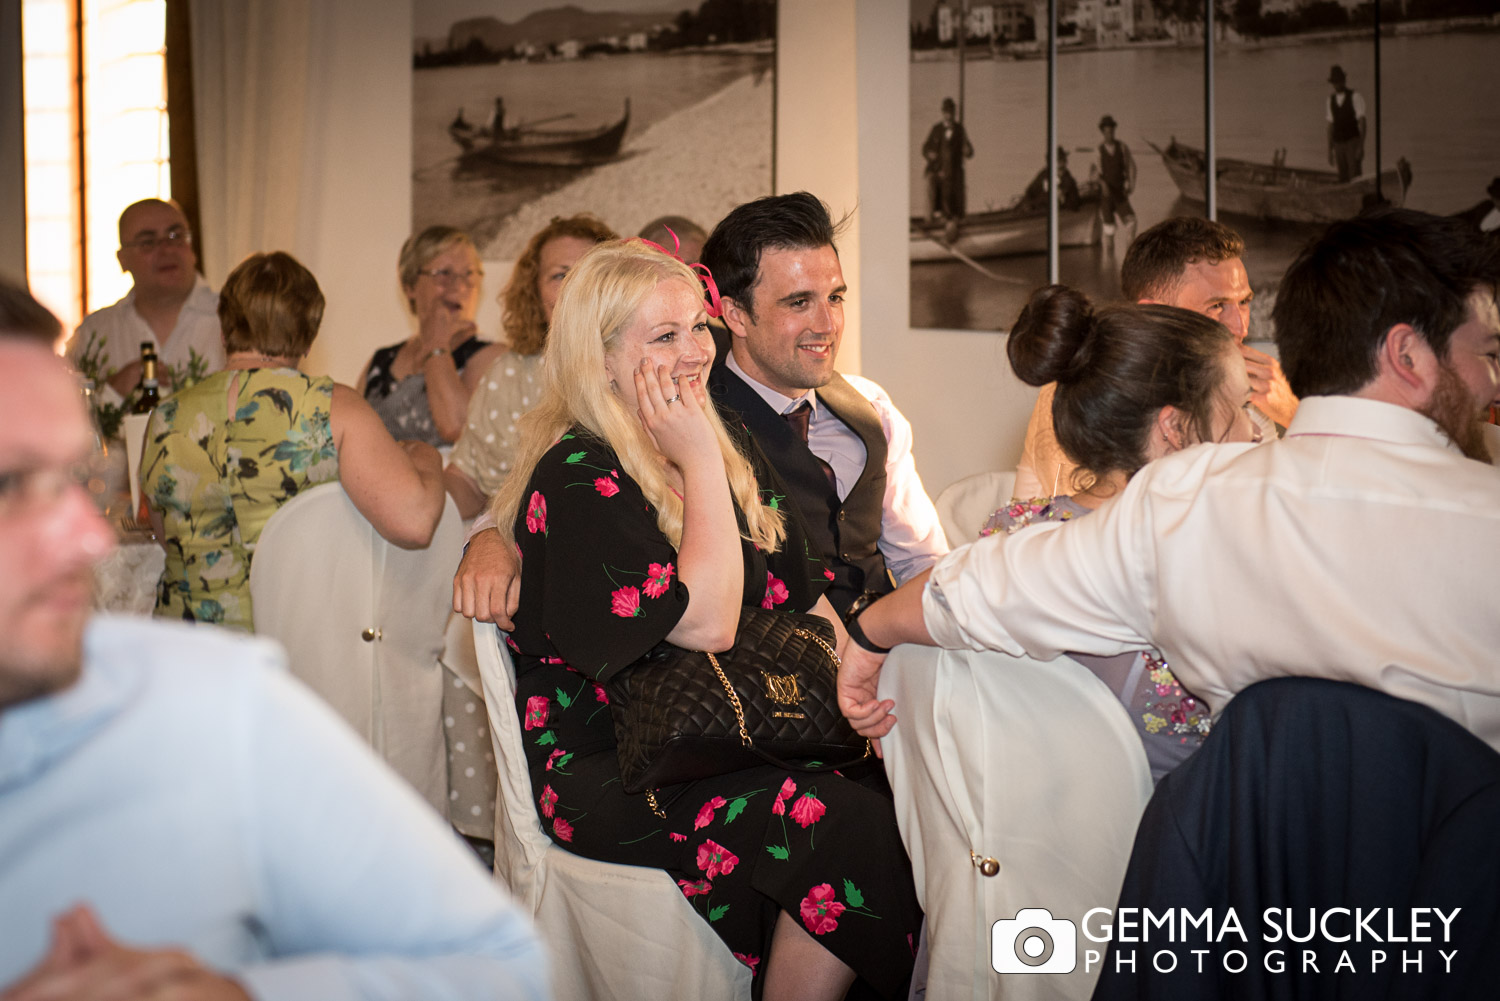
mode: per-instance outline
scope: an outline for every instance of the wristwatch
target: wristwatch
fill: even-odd
[[[429,359],[450,354],[448,347],[438,347],[429,352],[426,358]]]
[[[860,614],[865,610],[861,609],[860,613],[849,618],[844,625],[850,638],[855,644],[869,652],[877,654],[886,654],[890,652],[890,648],[878,646],[866,635],[859,623]]]

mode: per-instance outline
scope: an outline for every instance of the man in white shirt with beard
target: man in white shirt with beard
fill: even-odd
[[[1274,313],[1281,364],[1301,403],[1284,439],[1265,445],[1203,445],[1153,462],[1091,517],[988,538],[959,550],[851,622],[840,679],[841,707],[864,735],[881,737],[892,726],[892,703],[875,696],[883,649],[906,641],[962,649],[993,649],[1047,659],[1068,651],[1104,655],[1154,647],[1168,659],[1182,684],[1219,711],[1236,693],[1267,677],[1308,676],[1355,682],[1434,708],[1500,749],[1500,623],[1494,593],[1494,555],[1500,552],[1500,477],[1487,461],[1483,412],[1500,401],[1500,316],[1496,309],[1497,253],[1457,220],[1395,210],[1334,224],[1296,259],[1283,279]]]

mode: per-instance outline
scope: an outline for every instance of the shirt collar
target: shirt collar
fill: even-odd
[[[1461,454],[1458,448],[1432,419],[1414,410],[1396,404],[1347,396],[1317,396],[1303,398],[1286,434],[1287,438],[1308,435],[1340,436],[1442,448]]]
[[[101,636],[109,619],[101,616],[90,626],[85,638],[82,675],[68,688],[0,711],[0,790],[29,781],[74,750],[123,710],[145,679],[138,670],[103,670],[100,666],[100,645],[107,649],[109,641]]]
[[[185,300],[182,309],[217,314],[218,297],[202,274],[196,274],[194,286]],[[120,302],[133,305],[136,298],[136,289],[134,283]]]
[[[745,372],[738,362],[732,350],[727,353],[725,361],[726,367],[749,385],[776,414],[783,415],[795,410],[804,400],[809,402],[813,409],[809,417],[811,422],[818,417],[817,392],[809,390],[799,397],[789,397],[764,385]]]

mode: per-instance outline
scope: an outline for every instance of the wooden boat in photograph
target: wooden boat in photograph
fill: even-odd
[[[1308,223],[1324,223],[1354,217],[1376,193],[1376,183],[1373,174],[1340,183],[1335,171],[1284,166],[1282,153],[1270,164],[1221,157],[1216,159],[1217,201],[1219,211],[1271,220]],[[1147,142],[1157,152],[1183,197],[1200,203],[1204,202],[1204,151],[1178,143],[1174,138],[1165,149]],[[1381,174],[1381,195],[1395,206],[1402,205],[1413,175],[1409,164],[1403,157],[1395,167]]]
[[[525,124],[502,130],[498,136],[489,134],[488,130],[459,120],[449,126],[449,134],[463,149],[466,156],[472,156],[504,163],[555,166],[588,166],[612,160],[618,153],[630,121],[630,99],[626,97],[622,118],[614,124],[592,129],[567,129],[541,128]]]
[[[950,260],[960,255],[976,259],[1047,252],[1047,207],[1026,208],[1018,207],[967,214],[959,224],[956,237],[947,232],[944,221],[917,216],[910,219],[910,260],[914,262]],[[1071,210],[1059,209],[1059,247],[1093,246],[1100,238],[1097,216],[1098,190],[1092,185],[1082,185],[1080,207]]]

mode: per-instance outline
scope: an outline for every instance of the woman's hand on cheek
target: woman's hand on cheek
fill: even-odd
[[[705,407],[706,402],[700,388],[674,383],[666,367],[654,365],[648,358],[634,373],[641,421],[663,455],[685,472],[696,464],[722,464],[722,458]]]

